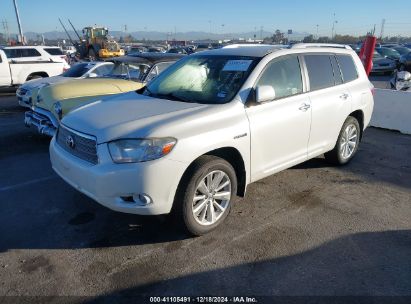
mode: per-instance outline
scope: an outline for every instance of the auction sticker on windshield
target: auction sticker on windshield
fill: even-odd
[[[252,62],[252,60],[228,60],[223,69],[223,71],[247,71],[249,67]]]

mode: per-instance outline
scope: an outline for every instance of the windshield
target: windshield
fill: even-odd
[[[94,66],[87,63],[77,63],[61,75],[64,77],[80,77],[87,73],[90,68]]]
[[[380,53],[384,56],[395,58],[399,58],[400,56],[400,54],[395,50],[387,48],[382,48],[380,51]]]
[[[110,69],[108,73],[104,74],[103,77],[110,78],[118,78],[136,81],[141,81],[146,72],[148,71],[149,67],[147,64],[139,64],[119,62],[116,62],[112,68],[113,69]]]
[[[221,104],[229,102],[237,93],[252,70],[258,62],[259,58],[252,57],[203,55],[186,57],[170,67],[156,78],[152,80],[145,90],[143,94],[155,97],[160,98],[177,100],[187,102],[211,104]]]

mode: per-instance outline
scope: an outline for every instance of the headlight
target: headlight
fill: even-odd
[[[43,100],[43,96],[42,98],[41,94],[38,94],[36,100],[37,98],[36,102],[37,100],[37,103],[41,103]]]
[[[54,102],[53,108],[55,113],[57,114],[59,119],[61,120],[62,118],[62,109],[61,104],[60,102],[56,102],[55,104]]]
[[[171,152],[177,141],[175,138],[154,138],[150,139],[125,139],[113,141],[108,144],[111,157],[115,163],[129,163],[142,162],[157,159],[162,157],[166,155]]]

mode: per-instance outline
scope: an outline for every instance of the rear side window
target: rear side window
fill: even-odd
[[[337,55],[337,59],[339,63],[341,69],[344,82],[349,82],[354,80],[358,78],[358,75],[355,64],[352,57],[349,55]]]
[[[64,54],[60,48],[44,48],[44,49],[48,54],[53,55],[64,55]]]
[[[261,86],[266,85],[271,86],[275,89],[276,99],[282,98],[302,93],[303,89],[302,81],[301,72],[299,61],[297,56],[285,56],[277,58],[270,62],[258,81],[256,86]]]
[[[329,55],[305,55],[305,60],[308,72],[309,79],[310,85],[310,90],[312,91],[334,86],[334,74]]]

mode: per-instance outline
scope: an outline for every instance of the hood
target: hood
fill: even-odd
[[[73,111],[62,119],[62,123],[68,127],[84,133],[96,136],[98,144],[120,138],[143,138],[153,136],[154,131],[158,128],[165,128],[167,123],[182,119],[211,106],[194,103],[188,103],[154,98],[141,95],[133,92],[119,95],[94,102]]]
[[[88,99],[92,100],[95,97],[100,98],[100,96],[118,94],[140,89],[143,85],[143,83],[119,79],[87,78],[89,79],[74,79],[60,83],[56,83],[50,86],[42,87],[38,93],[41,97],[41,102],[37,106],[49,108],[57,101],[63,102],[66,100],[82,99],[80,100]]]
[[[38,88],[41,86],[51,84],[62,82],[67,80],[71,80],[71,78],[58,75],[59,76],[47,77],[45,78],[35,79],[25,82],[21,87],[25,89],[29,89],[31,90],[37,88]]]

